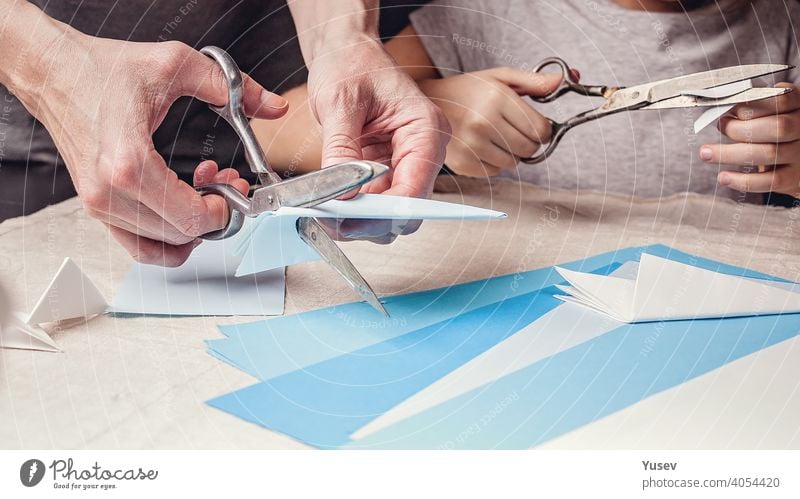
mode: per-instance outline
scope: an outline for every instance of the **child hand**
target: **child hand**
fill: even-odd
[[[501,67],[442,79],[428,80],[419,82],[424,93],[443,110],[451,125],[453,136],[448,145],[445,163],[455,173],[468,176],[495,176],[502,170],[516,168],[520,157],[528,157],[534,154],[542,144],[549,140],[551,132],[550,122],[523,100],[522,96],[542,96],[554,90],[560,82],[560,75],[536,73],[505,67]]]
[[[721,171],[718,176],[718,183],[739,191],[760,193],[775,192],[800,197],[800,87],[787,83],[780,83],[777,87],[792,88],[792,92],[770,99],[739,104],[731,112],[732,116],[725,116],[719,123],[719,131],[738,143],[722,145],[705,145],[701,147],[700,156],[705,162],[728,165],[758,167],[757,171],[751,172]]]

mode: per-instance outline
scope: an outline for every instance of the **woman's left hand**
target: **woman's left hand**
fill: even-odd
[[[701,146],[700,157],[706,162],[721,165],[733,165],[753,168],[753,172],[721,171],[718,175],[718,183],[739,191],[759,193],[774,192],[800,197],[800,87],[787,83],[780,83],[776,87],[791,88],[791,92],[775,98],[739,104],[727,115],[720,120],[719,127],[721,132],[736,142],[735,144],[709,144]]]

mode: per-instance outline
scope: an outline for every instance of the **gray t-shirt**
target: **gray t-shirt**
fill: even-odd
[[[800,29],[800,5],[792,0],[755,0],[724,8],[683,13],[652,13],[623,9],[610,0],[521,0],[501,2],[494,0],[439,0],[411,14],[412,22],[432,60],[444,77],[505,65],[529,70],[546,57],[559,56],[581,72],[581,83],[627,86],[733,65],[757,63],[784,63],[799,65],[798,36]],[[547,162],[537,165],[520,164],[514,176],[546,187],[595,190],[646,197],[657,197],[685,191],[719,195],[742,199],[742,195],[716,184],[717,168],[698,159],[701,144],[729,142],[713,125],[695,136],[692,125],[702,110],[676,110],[627,112],[585,124],[570,131]],[[599,106],[601,99],[570,94],[551,104],[532,104],[544,115],[560,122],[578,113]],[[768,85],[780,81],[800,82],[798,69],[765,81]],[[760,201],[763,196],[748,196],[749,201]]]

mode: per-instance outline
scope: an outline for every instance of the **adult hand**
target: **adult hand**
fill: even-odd
[[[753,168],[754,172],[721,171],[718,175],[718,183],[743,192],[775,192],[800,197],[800,88],[789,83],[782,83],[776,86],[783,88],[792,88],[792,92],[774,98],[737,105],[728,116],[719,121],[720,132],[737,142],[733,144],[718,144],[702,145],[700,152],[700,158],[709,163],[749,167]]]
[[[310,106],[322,127],[322,166],[328,166],[355,159],[367,159],[381,162],[392,168],[390,172],[362,187],[360,192],[416,197],[430,197],[433,184],[443,161],[450,128],[443,114],[420,90],[414,81],[398,67],[376,39],[367,35],[340,41],[340,45],[315,58],[311,66],[308,86]],[[397,235],[415,231],[420,222],[360,221],[344,221],[337,226],[332,235],[340,239],[355,238],[381,243],[391,242]]]
[[[116,240],[140,262],[174,266],[181,264],[188,256],[200,235],[223,227],[227,222],[227,209],[213,196],[202,197],[170,170],[152,143],[152,135],[175,100],[182,96],[194,96],[211,104],[224,105],[227,101],[227,87],[219,66],[209,58],[180,42],[136,43],[90,37],[66,27],[63,34],[55,39],[38,64],[48,70],[30,90],[16,92],[23,104],[48,130],[66,164],[84,207],[89,214],[107,224]],[[285,100],[268,92],[249,78],[245,78],[244,104],[248,115],[273,119],[284,114],[287,108]]]
[[[527,103],[522,96],[542,96],[554,90],[560,82],[560,75],[537,73],[506,67],[500,67],[442,79],[433,79],[420,82],[420,86],[424,93],[441,108],[453,127],[453,137],[447,148],[446,165],[455,173],[472,177],[494,176],[505,170],[516,169],[520,158],[532,156],[542,144],[549,141],[551,133],[551,123]]]

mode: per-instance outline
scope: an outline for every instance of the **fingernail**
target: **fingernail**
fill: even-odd
[[[720,174],[718,179],[719,183],[723,186],[727,186],[731,184],[731,179],[729,175],[725,174]]]
[[[581,74],[579,70],[572,68],[571,71],[571,75],[574,81],[579,81],[581,77]]]
[[[713,150],[707,147],[703,147],[700,151],[700,158],[705,161],[710,161],[713,157]]]
[[[280,109],[284,108],[288,105],[288,101],[282,97],[276,94],[274,94],[265,90],[262,90],[262,102],[264,106],[274,109]]]

